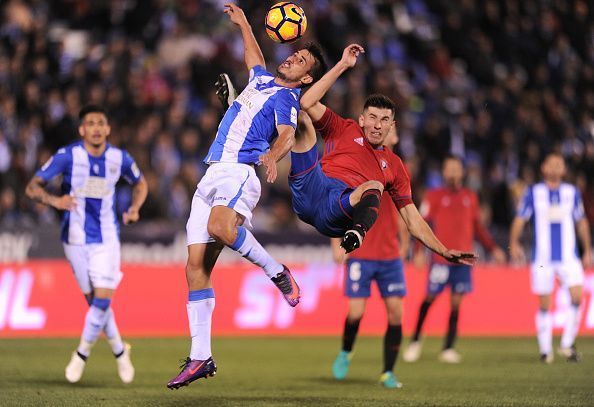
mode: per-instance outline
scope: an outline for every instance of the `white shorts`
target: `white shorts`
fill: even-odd
[[[207,226],[212,206],[228,206],[244,217],[244,226],[251,229],[252,213],[260,197],[261,191],[260,182],[253,167],[249,165],[238,163],[212,163],[197,186],[192,202],[191,212],[186,226],[188,246],[192,244],[213,242],[215,240],[208,234]]]
[[[98,243],[78,245],[63,244],[65,255],[71,265],[78,284],[84,294],[88,294],[92,292],[94,288],[101,288],[116,289],[122,279],[123,275],[120,269],[120,242],[108,243]]]
[[[559,280],[560,286],[567,287],[579,286],[584,284],[584,274],[581,262],[579,260],[575,261],[557,262],[539,264],[531,264],[531,285],[533,293],[537,295],[547,295],[553,293],[555,277]]]

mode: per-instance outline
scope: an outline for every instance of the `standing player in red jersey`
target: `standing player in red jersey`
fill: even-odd
[[[299,218],[315,227],[321,233],[330,237],[344,236],[341,245],[347,253],[352,251],[360,246],[366,233],[376,221],[382,194],[386,191],[396,206],[409,232],[431,250],[453,263],[471,264],[477,258],[474,253],[448,249],[435,236],[413,203],[408,175],[400,158],[383,146],[384,141],[394,124],[395,105],[388,97],[381,95],[371,95],[366,99],[362,113],[357,121],[342,118],[319,101],[343,72],[355,65],[357,58],[364,50],[360,45],[352,44],[345,48],[341,60],[307,91],[299,101],[305,114],[300,114],[295,144],[291,153],[291,169],[289,181],[293,197],[293,208]],[[325,142],[325,152],[322,160],[318,162],[315,127],[321,134]]]
[[[480,220],[478,196],[471,190],[463,187],[464,170],[462,161],[458,157],[449,156],[443,161],[442,174],[445,186],[428,191],[421,207],[421,211],[427,221],[431,223],[436,235],[447,245],[454,245],[464,250],[471,250],[476,237],[490,254],[496,263],[505,263],[506,256],[502,249],[497,246]],[[428,278],[427,294],[420,307],[418,320],[413,338],[402,358],[408,362],[415,362],[420,358],[422,348],[420,338],[424,321],[430,307],[438,295],[449,285],[451,292],[451,308],[447,333],[439,360],[448,363],[460,363],[461,355],[453,348],[457,333],[459,311],[463,296],[472,291],[471,267],[467,265],[452,265],[437,256],[433,256]]]
[[[385,305],[388,323],[384,338],[383,367],[380,383],[386,388],[398,388],[402,387],[393,372],[402,339],[402,325],[403,303],[402,298],[407,294],[401,258],[405,256],[408,246],[409,235],[402,222],[398,222],[398,213],[388,193],[383,193],[377,223],[368,233],[361,247],[349,254],[346,262],[345,285],[345,294],[348,298],[348,312],[344,325],[341,350],[333,363],[333,375],[335,379],[342,380],[347,376],[352,356],[353,347],[370,293],[371,282],[375,280]],[[344,264],[345,254],[339,245],[341,239],[332,239],[333,257],[337,263]],[[383,144],[390,150],[397,144],[398,138],[394,125]],[[401,247],[398,240],[404,243]]]

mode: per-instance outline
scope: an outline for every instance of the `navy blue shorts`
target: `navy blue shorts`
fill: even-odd
[[[348,259],[346,265],[345,292],[346,296],[352,298],[368,298],[370,294],[371,281],[375,279],[382,298],[393,296],[402,297],[406,295],[406,288],[403,270],[403,265],[401,259],[383,260],[370,260]]]
[[[447,285],[449,285],[452,293],[466,294],[472,291],[471,266],[463,265],[451,265],[435,263],[431,265],[429,272],[427,292],[432,295],[436,295],[442,292]]]
[[[313,226],[321,233],[330,237],[341,237],[352,225],[352,208],[348,203],[348,197],[352,191],[345,183],[337,179],[328,177],[324,174],[318,159],[317,147],[315,146],[306,153],[291,153],[291,172],[289,176],[289,183],[292,193],[293,210],[301,220]]]

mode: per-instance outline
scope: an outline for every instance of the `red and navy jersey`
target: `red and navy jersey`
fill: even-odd
[[[349,254],[349,258],[353,259],[374,260],[385,260],[396,259],[400,257],[400,251],[398,239],[398,219],[399,215],[394,204],[391,201],[391,196],[387,193],[383,193],[380,205],[378,219],[367,233],[360,248]]]
[[[455,190],[447,188],[438,188],[427,191],[421,207],[421,214],[430,223],[437,238],[448,248],[472,252],[475,236],[489,252],[496,246],[489,233],[481,223],[478,197],[472,190],[465,188]],[[449,264],[444,258],[433,254],[433,262],[444,264]]]
[[[374,180],[381,182],[384,186],[385,190],[399,209],[412,203],[410,182],[408,174],[400,158],[390,150],[383,147],[375,150],[367,140],[362,129],[356,121],[343,118],[327,107],[325,112],[321,119],[313,124],[320,133],[325,141],[325,149],[321,164],[323,172],[329,177],[343,181],[350,187],[354,188],[367,181]]]

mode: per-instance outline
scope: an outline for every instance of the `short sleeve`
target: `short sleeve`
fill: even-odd
[[[576,222],[584,218],[585,216],[585,211],[583,202],[580,191],[576,188],[575,193],[574,205],[573,210],[573,218]]]
[[[347,120],[343,118],[327,107],[322,117],[317,121],[313,123],[315,128],[320,134],[324,140],[326,140],[338,137],[342,134],[347,124]]]
[[[399,210],[408,205],[413,203],[412,198],[412,194],[409,175],[404,165],[399,157],[395,156],[393,163],[394,180],[391,184],[389,192],[393,201],[398,209]]]
[[[36,173],[35,175],[41,178],[46,182],[47,182],[57,176],[66,172],[72,161],[72,157],[65,148],[62,148],[57,151],[57,153],[50,158]]]
[[[531,218],[534,212],[534,206],[533,189],[530,185],[526,190],[519,204],[517,212],[517,216],[525,220],[527,220]]]
[[[272,76],[273,78],[273,75],[267,71],[266,70],[263,66],[259,65],[255,65],[250,69],[249,74],[249,82],[251,82],[256,78],[260,76]]]
[[[142,175],[137,165],[134,160],[131,156],[127,151],[122,151],[123,155],[122,160],[122,165],[121,172],[122,176],[129,184],[133,185],[138,182]]]
[[[296,129],[297,126],[297,119],[300,108],[298,99],[298,95],[294,92],[289,90],[284,90],[279,92],[274,105],[275,122],[276,126],[281,125],[289,125]]]

